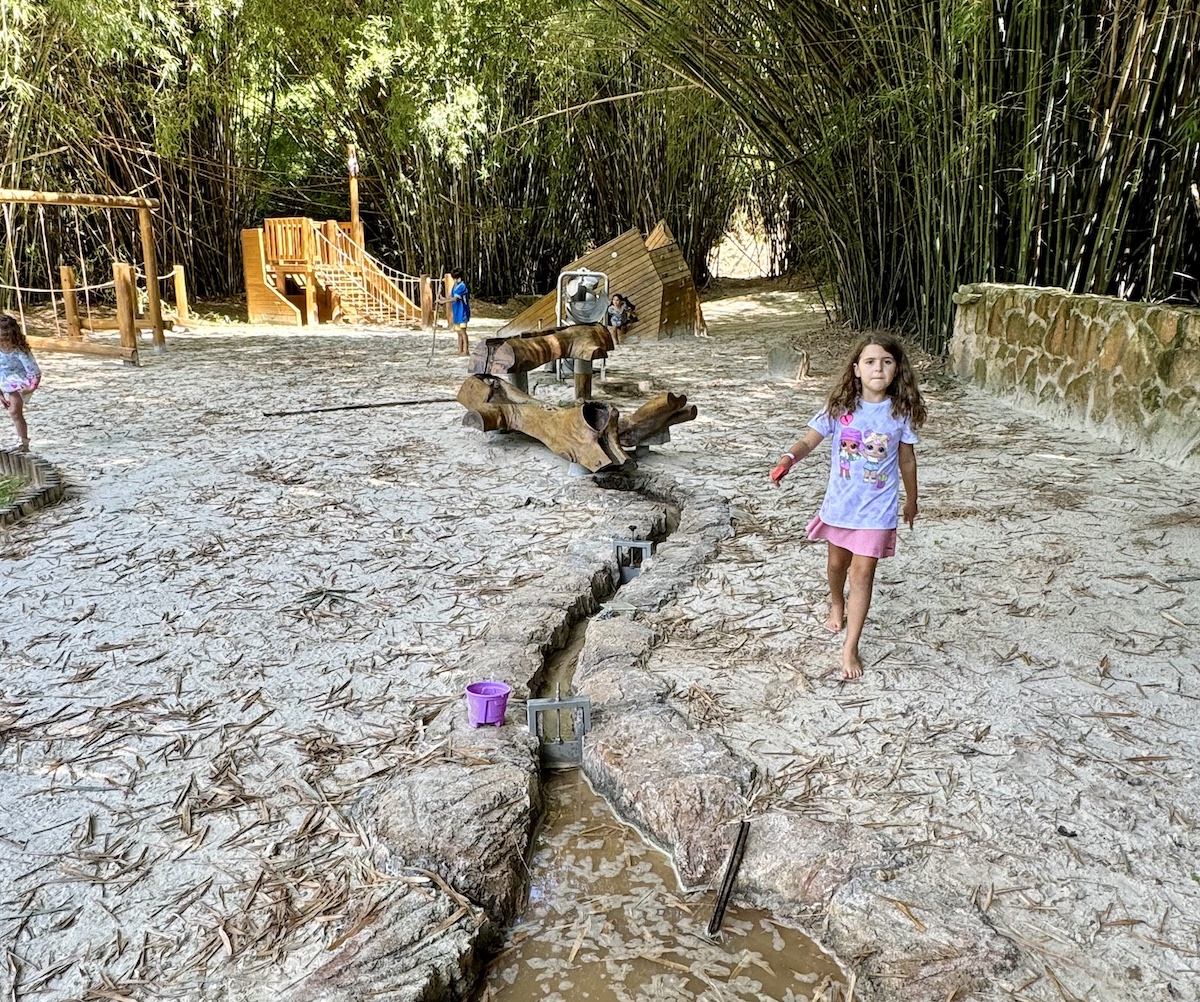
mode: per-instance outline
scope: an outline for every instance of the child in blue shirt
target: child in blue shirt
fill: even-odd
[[[454,283],[450,293],[453,323],[457,334],[457,350],[459,355],[469,355],[469,345],[467,333],[467,327],[471,313],[468,288],[463,279],[463,273],[461,269],[455,269],[450,272]]]

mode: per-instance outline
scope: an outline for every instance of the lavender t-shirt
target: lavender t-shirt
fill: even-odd
[[[844,528],[895,529],[898,523],[899,472],[898,457],[900,443],[915,444],[918,440],[907,419],[893,416],[891,398],[878,403],[859,401],[857,410],[833,419],[824,411],[815,416],[807,425],[826,437],[832,437],[830,475],[819,517],[827,524]]]

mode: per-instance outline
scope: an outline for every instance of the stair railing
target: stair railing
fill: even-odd
[[[309,220],[320,262],[332,272],[328,277],[336,285],[339,280],[348,280],[364,300],[362,312],[366,314],[374,313],[381,319],[404,323],[416,319],[421,314],[413,296],[419,301],[419,279],[390,268],[380,262],[339,229],[336,240],[331,240],[317,223]],[[353,296],[344,296],[352,307],[358,308]]]
[[[370,288],[377,289],[379,295],[395,302],[404,309],[407,318],[419,317],[420,279],[389,267],[373,256],[344,229],[338,228],[337,237],[340,252],[356,262],[361,262],[363,279]]]

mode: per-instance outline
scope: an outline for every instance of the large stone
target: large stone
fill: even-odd
[[[759,903],[786,913],[794,902],[824,912],[835,893],[857,872],[889,867],[892,862],[888,853],[872,840],[865,829],[845,822],[826,822],[782,812],[771,812],[752,820],[744,858],[739,874],[738,890]]]
[[[777,345],[769,350],[767,369],[769,376],[775,379],[795,380],[801,365],[807,358],[807,354],[794,346],[788,345]]]
[[[1085,416],[1089,407],[1092,378],[1088,373],[1067,381],[1062,390],[1062,398],[1067,408],[1080,417]]]
[[[356,1002],[377,997],[392,1002],[427,1002],[432,999],[467,997],[486,958],[486,949],[498,935],[481,911],[432,883],[414,884],[399,881],[373,909],[363,901],[363,927],[355,933],[353,922],[343,934],[352,933],[329,960],[288,991],[286,997],[294,1002]]]
[[[653,631],[629,617],[613,615],[603,618],[596,618],[589,624],[584,644],[578,659],[575,674],[576,689],[591,698],[593,708],[620,703],[645,704],[662,702],[668,687],[665,680],[648,672],[642,667],[655,639]]]
[[[483,635],[490,643],[501,643],[520,647],[537,646],[544,654],[562,647],[566,642],[572,623],[565,611],[550,604],[551,598],[547,594],[545,604],[533,604],[522,608],[519,615],[510,615],[492,619]]]
[[[365,815],[371,821],[379,848],[377,865],[389,867],[418,866],[438,873],[457,891],[482,906],[492,915],[507,917],[513,915],[524,891],[524,856],[540,807],[535,747],[521,719],[501,728],[485,727],[455,731],[447,753],[457,760],[439,761],[411,773],[391,778],[376,786]]]
[[[1105,337],[1099,355],[1099,365],[1102,370],[1111,373],[1121,361],[1128,343],[1128,339],[1122,325],[1109,331]]]
[[[1148,312],[1147,322],[1162,346],[1169,346],[1175,339],[1180,329],[1180,314],[1168,309],[1154,309]]]
[[[593,565],[589,566],[568,562],[564,567],[556,568],[553,577],[542,579],[534,585],[528,585],[517,590],[506,604],[506,608],[552,608],[565,614],[566,619],[576,622],[594,613],[601,603],[615,591],[614,567]]]
[[[529,684],[543,668],[545,660],[544,647],[537,637],[532,638],[526,637],[525,642],[496,640],[493,635],[487,644],[476,645],[471,655],[464,666],[464,673],[470,681],[494,680],[508,684],[512,688],[511,700],[526,700],[529,695]]]
[[[584,769],[598,791],[610,799],[615,809],[672,852],[684,883],[693,886],[712,881],[719,872],[734,838],[733,822],[741,819],[755,770],[710,732],[690,730],[682,716],[669,707],[656,706],[598,718],[585,746]]]

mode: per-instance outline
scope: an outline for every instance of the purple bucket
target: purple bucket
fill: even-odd
[[[467,686],[466,691],[469,724],[474,727],[486,724],[503,725],[507,703],[511,690],[509,686],[503,683],[494,681],[478,681]]]

